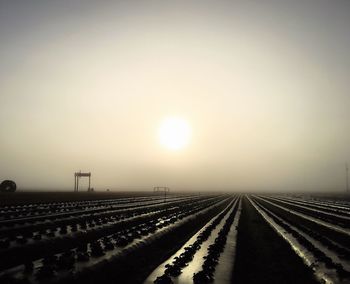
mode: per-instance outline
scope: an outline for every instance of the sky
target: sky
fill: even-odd
[[[75,171],[92,172],[92,185],[96,190],[115,189],[150,190],[155,186],[168,186],[174,190],[325,190],[336,191],[345,189],[345,163],[350,161],[350,55],[350,0],[238,0],[226,1],[192,0],[180,1],[44,0],[0,0],[0,180],[13,179],[20,189],[73,189]],[[162,146],[157,132],[166,117],[176,117],[186,121],[192,132],[187,146],[175,151]],[[88,183],[82,181],[83,189]]]

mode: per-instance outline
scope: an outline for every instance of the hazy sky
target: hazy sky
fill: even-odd
[[[350,160],[350,0],[335,0],[177,1],[145,1],[0,0],[0,179],[14,179],[20,188],[73,188],[73,172],[79,170],[92,171],[94,188],[149,189],[156,185],[167,185],[174,189],[341,189],[345,187],[345,162]],[[164,118],[174,116],[187,120],[192,129],[191,141],[187,147],[178,151],[170,151],[160,145],[157,131]]]

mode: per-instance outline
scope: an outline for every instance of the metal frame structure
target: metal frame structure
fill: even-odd
[[[89,179],[88,192],[92,191],[91,190],[91,186],[90,188],[91,182],[91,172],[86,173],[82,173],[80,170],[79,172],[75,172],[74,175],[74,192],[78,192],[79,188],[79,179],[82,177],[88,177]]]
[[[161,194],[163,191],[164,195],[164,202],[166,202],[167,191],[168,192],[170,192],[170,188],[165,186],[157,186],[153,188],[153,192],[156,193],[160,192]]]

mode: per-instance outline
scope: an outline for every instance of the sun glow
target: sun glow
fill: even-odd
[[[162,123],[159,129],[159,136],[160,144],[166,148],[172,150],[178,150],[183,148],[188,145],[190,139],[191,133],[191,129],[189,125],[186,120],[179,118],[174,117],[170,117],[165,119]]]

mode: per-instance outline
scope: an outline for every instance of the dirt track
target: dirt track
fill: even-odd
[[[303,283],[307,284],[316,283],[311,270],[306,267],[301,259],[295,254],[287,243],[282,239],[278,235],[265,221],[258,213],[245,197],[243,200],[243,209],[239,223],[237,240],[236,259],[233,276],[233,283],[240,283]]]

